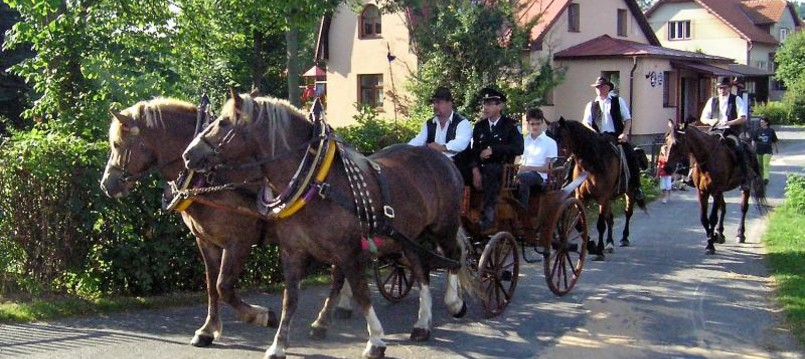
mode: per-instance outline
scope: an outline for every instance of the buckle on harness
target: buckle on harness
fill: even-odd
[[[384,213],[384,214],[387,218],[391,218],[391,219],[395,218],[395,213],[394,208],[388,205],[384,205],[383,209]]]
[[[330,187],[330,183],[321,183],[317,184],[318,190],[318,194],[322,199],[326,199],[327,198],[327,194],[326,194]]]

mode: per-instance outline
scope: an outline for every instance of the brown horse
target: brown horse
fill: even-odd
[[[718,137],[711,135],[685,123],[680,127],[674,126],[673,122],[669,122],[670,129],[666,135],[665,142],[668,152],[667,168],[672,168],[690,159],[694,184],[697,189],[700,208],[700,219],[707,236],[706,254],[715,254],[715,243],[725,243],[725,238],[723,233],[726,208],[724,192],[740,187],[742,178],[733,150]],[[750,177],[747,182],[749,188],[741,188],[741,199],[740,203],[741,217],[736,238],[739,243],[745,243],[745,222],[750,192],[759,211],[764,214],[766,209],[765,191],[756,156],[749,146],[743,145],[746,152],[747,167]],[[708,217],[709,198],[713,197],[713,206]]]
[[[363,356],[380,357],[384,355],[383,329],[373,310],[365,270],[368,257],[359,240],[366,232],[353,208],[338,202],[335,197],[348,198],[349,203],[366,199],[354,196],[350,186],[357,184],[347,176],[360,176],[366,181],[361,181],[370,203],[368,212],[391,214],[394,230],[415,244],[400,245],[397,241],[386,241],[382,247],[395,251],[403,250],[420,284],[420,312],[411,337],[414,341],[429,339],[431,323],[431,298],[429,286],[429,259],[419,250],[423,247],[437,248],[454,263],[447,280],[448,288],[445,300],[449,311],[455,316],[463,316],[467,308],[459,292],[459,281],[466,285],[469,276],[464,267],[464,245],[458,238],[463,181],[457,169],[447,157],[431,149],[405,145],[384,150],[370,157],[373,162],[355,173],[350,170],[344,152],[337,153],[330,172],[316,185],[328,189],[326,199],[313,197],[296,213],[275,221],[276,231],[284,235],[280,238],[281,255],[286,283],[282,317],[273,344],[266,352],[267,358],[283,358],[288,344],[289,325],[298,304],[299,284],[307,260],[311,257],[337,265],[342,270],[367,321],[370,338]],[[308,144],[317,140],[316,125],[286,101],[263,97],[233,94],[218,119],[197,136],[183,155],[187,168],[198,171],[207,171],[223,163],[230,164],[257,159],[272,190],[282,194],[301,175],[296,169],[309,152]],[[349,157],[356,162],[365,161],[360,157]],[[380,184],[380,178],[384,178],[387,186]],[[376,165],[380,170],[368,169]]]
[[[626,195],[625,221],[621,246],[629,246],[629,228],[635,202],[641,209],[646,210],[645,201],[635,201],[636,191],[638,187],[636,183],[629,183],[628,188],[624,191],[621,185],[621,176],[624,164],[621,160],[620,151],[606,135],[600,135],[577,121],[569,121],[561,118],[550,125],[550,130],[560,147],[572,154],[575,164],[573,175],[574,180],[585,171],[589,173],[587,180],[576,189],[576,197],[583,201],[593,198],[599,205],[599,214],[597,220],[598,240],[597,245],[590,244],[589,251],[597,255],[592,260],[604,260],[605,247],[603,237],[606,230],[606,250],[612,254],[614,250],[613,229],[614,219],[610,203],[621,195]]]
[[[125,197],[136,181],[155,168],[162,179],[176,179],[183,167],[181,153],[191,141],[195,133],[197,107],[181,100],[157,99],[149,101],[142,101],[118,113],[114,113],[109,132],[111,152],[100,186],[108,196],[120,198]],[[219,312],[219,298],[233,307],[241,320],[262,326],[277,326],[276,315],[268,309],[245,303],[235,291],[235,285],[253,246],[263,243],[276,243],[276,235],[271,224],[257,218],[220,210],[201,204],[193,204],[181,213],[183,220],[194,235],[205,265],[208,300],[208,313],[205,323],[196,332],[190,344],[197,346],[208,346],[222,333],[222,324]],[[259,185],[241,188],[237,191],[221,191],[204,195],[212,202],[244,207],[254,206]],[[218,183],[240,182],[262,178],[259,169],[220,171],[212,177]],[[329,313],[332,308],[333,299],[329,299],[313,326],[313,337],[321,337],[329,326]],[[340,287],[336,285],[332,298]]]

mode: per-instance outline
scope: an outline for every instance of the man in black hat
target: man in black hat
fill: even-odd
[[[601,134],[611,135],[614,140],[619,144],[623,151],[629,171],[629,182],[635,183],[637,187],[635,200],[639,202],[644,201],[644,195],[641,187],[640,176],[640,166],[634,148],[629,142],[629,137],[631,133],[631,114],[624,100],[612,92],[614,84],[605,77],[599,77],[590,86],[595,88],[597,97],[586,105],[582,121],[584,125]]]
[[[741,186],[746,187],[747,169],[743,147],[739,138],[743,128],[743,124],[747,121],[747,114],[745,104],[742,98],[736,95],[732,94],[730,90],[733,85],[729,77],[718,77],[716,84],[718,95],[710,98],[705,104],[700,119],[700,121],[711,126],[711,133],[720,134],[725,138],[731,138],[729,142],[736,151],[739,166],[744,179]]]
[[[479,92],[482,98],[483,108],[482,117],[474,126],[472,136],[472,145],[469,151],[469,161],[472,172],[472,181],[475,188],[484,192],[484,212],[479,224],[483,230],[492,226],[494,220],[495,206],[500,189],[500,183],[504,164],[512,164],[515,158],[523,153],[523,136],[516,127],[517,123],[514,119],[501,114],[506,100],[505,94],[493,88],[485,87]]]
[[[423,124],[417,136],[410,140],[409,144],[415,146],[427,146],[443,153],[451,158],[468,147],[472,136],[472,127],[467,119],[454,111],[451,91],[445,87],[437,87],[431,99],[431,102],[434,113],[434,117]]]

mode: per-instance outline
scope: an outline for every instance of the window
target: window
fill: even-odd
[[[672,21],[668,23],[668,40],[679,40],[690,39],[691,31],[691,25],[690,21]]]
[[[626,9],[617,9],[617,35],[623,37],[627,36],[627,25],[628,13]]]
[[[568,9],[568,32],[580,32],[580,8],[579,4],[575,3],[571,3]]]
[[[378,37],[381,33],[381,13],[378,7],[370,4],[365,7],[360,16],[360,37],[362,38],[371,37]]]
[[[676,107],[676,100],[677,94],[675,77],[674,73],[666,70],[663,74],[663,107]]]
[[[767,68],[767,62],[765,61],[759,60],[754,63],[756,63],[756,67],[762,69],[766,70]]]
[[[369,75],[358,75],[359,95],[359,100],[360,104],[376,108],[382,108],[383,104],[383,74],[371,74]]]
[[[782,42],[786,39],[789,34],[789,30],[790,29],[782,27],[784,28],[780,28],[780,32],[779,41]]]

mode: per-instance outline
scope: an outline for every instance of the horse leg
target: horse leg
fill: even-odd
[[[277,326],[277,321],[276,315],[268,309],[261,306],[251,305],[243,301],[234,288],[237,281],[244,267],[251,249],[249,244],[241,243],[237,243],[224,249],[221,264],[220,271],[216,287],[221,299],[235,310],[237,315],[242,321],[260,326]]]
[[[306,255],[294,254],[281,247],[281,256],[285,286],[283,298],[283,305],[281,318],[272,345],[266,352],[264,356],[265,359],[282,359],[286,357],[286,350],[288,347],[288,342],[291,322],[298,305],[300,286],[306,259]]]
[[[602,261],[605,259],[604,250],[604,234],[606,230],[606,215],[604,211],[605,209],[604,205],[599,204],[599,214],[597,219],[596,226],[598,233],[598,238],[597,245],[593,245],[588,249],[590,253],[596,255],[591,259],[594,261]]]
[[[215,287],[218,277],[222,254],[222,250],[198,237],[195,238],[205,266],[207,292],[208,298],[208,314],[204,323],[200,328],[196,330],[194,336],[191,341],[191,345],[198,347],[205,347],[211,345],[213,341],[219,337],[222,331],[222,325],[219,313],[218,299],[219,295]]]
[[[447,277],[447,286],[444,301],[449,313],[455,318],[461,318],[465,316],[467,312],[467,306],[465,301],[460,297],[459,278],[458,270],[449,270]]]
[[[367,326],[369,337],[365,349],[362,354],[364,358],[382,358],[385,356],[386,344],[382,339],[384,332],[381,324],[373,308],[371,301],[370,292],[365,274],[365,267],[362,261],[356,259],[354,263],[345,263],[342,269],[350,286],[353,288],[353,297],[361,309],[367,322]]]
[[[461,267],[457,269],[450,269],[447,274],[447,286],[445,294],[444,301],[449,313],[455,318],[461,318],[465,316],[467,312],[467,306],[461,295],[461,291],[462,287],[472,285],[473,280],[467,266],[465,266],[468,251],[467,244],[469,243],[466,235],[460,228],[456,228],[447,233],[455,233],[455,248],[449,251],[445,250],[446,254],[450,255],[450,258],[458,258]],[[449,238],[448,235],[443,238]]]
[[[613,237],[614,221],[614,215],[610,207],[606,216],[607,232],[607,247],[606,251],[609,253],[614,253],[614,241]]]
[[[334,303],[341,298],[341,292],[345,291],[344,287],[345,279],[342,271],[336,266],[331,266],[331,274],[333,281],[329,295],[325,300],[324,306],[320,311],[315,321],[311,324],[310,337],[314,339],[324,339],[331,325],[330,316]]]
[[[745,220],[749,205],[749,200],[750,194],[749,190],[742,190],[741,193],[741,204],[740,202],[741,218],[738,227],[738,232],[735,240],[739,243],[745,243],[746,238],[745,235]]]
[[[418,317],[410,336],[411,341],[427,341],[430,337],[432,321],[432,295],[429,286],[429,271],[424,267],[421,258],[411,251],[406,250],[404,255],[409,260],[413,274],[416,278],[419,284],[419,306]]]
[[[335,318],[340,319],[347,319],[351,318],[352,314],[352,300],[353,296],[351,288],[349,282],[345,282],[340,292],[336,309],[334,314]]]
[[[700,215],[700,219],[701,223],[705,230],[707,239],[706,254],[710,254],[710,255],[715,253],[715,249],[713,241],[713,227],[709,218],[708,217],[709,194],[704,193],[700,191],[699,193]],[[714,205],[714,211],[715,209],[715,203]]]
[[[718,206],[719,216],[717,225],[718,225],[716,233],[717,237],[716,238],[716,243],[721,244],[725,244],[725,237],[723,233],[724,229],[724,220],[726,212],[726,203],[724,198],[723,193],[718,195],[718,202],[717,200]]]
[[[628,247],[630,244],[629,238],[630,230],[629,232],[630,224],[630,220],[633,214],[634,210],[634,202],[631,196],[626,196],[625,218],[625,222],[623,232],[623,236],[620,242],[620,247]]]

